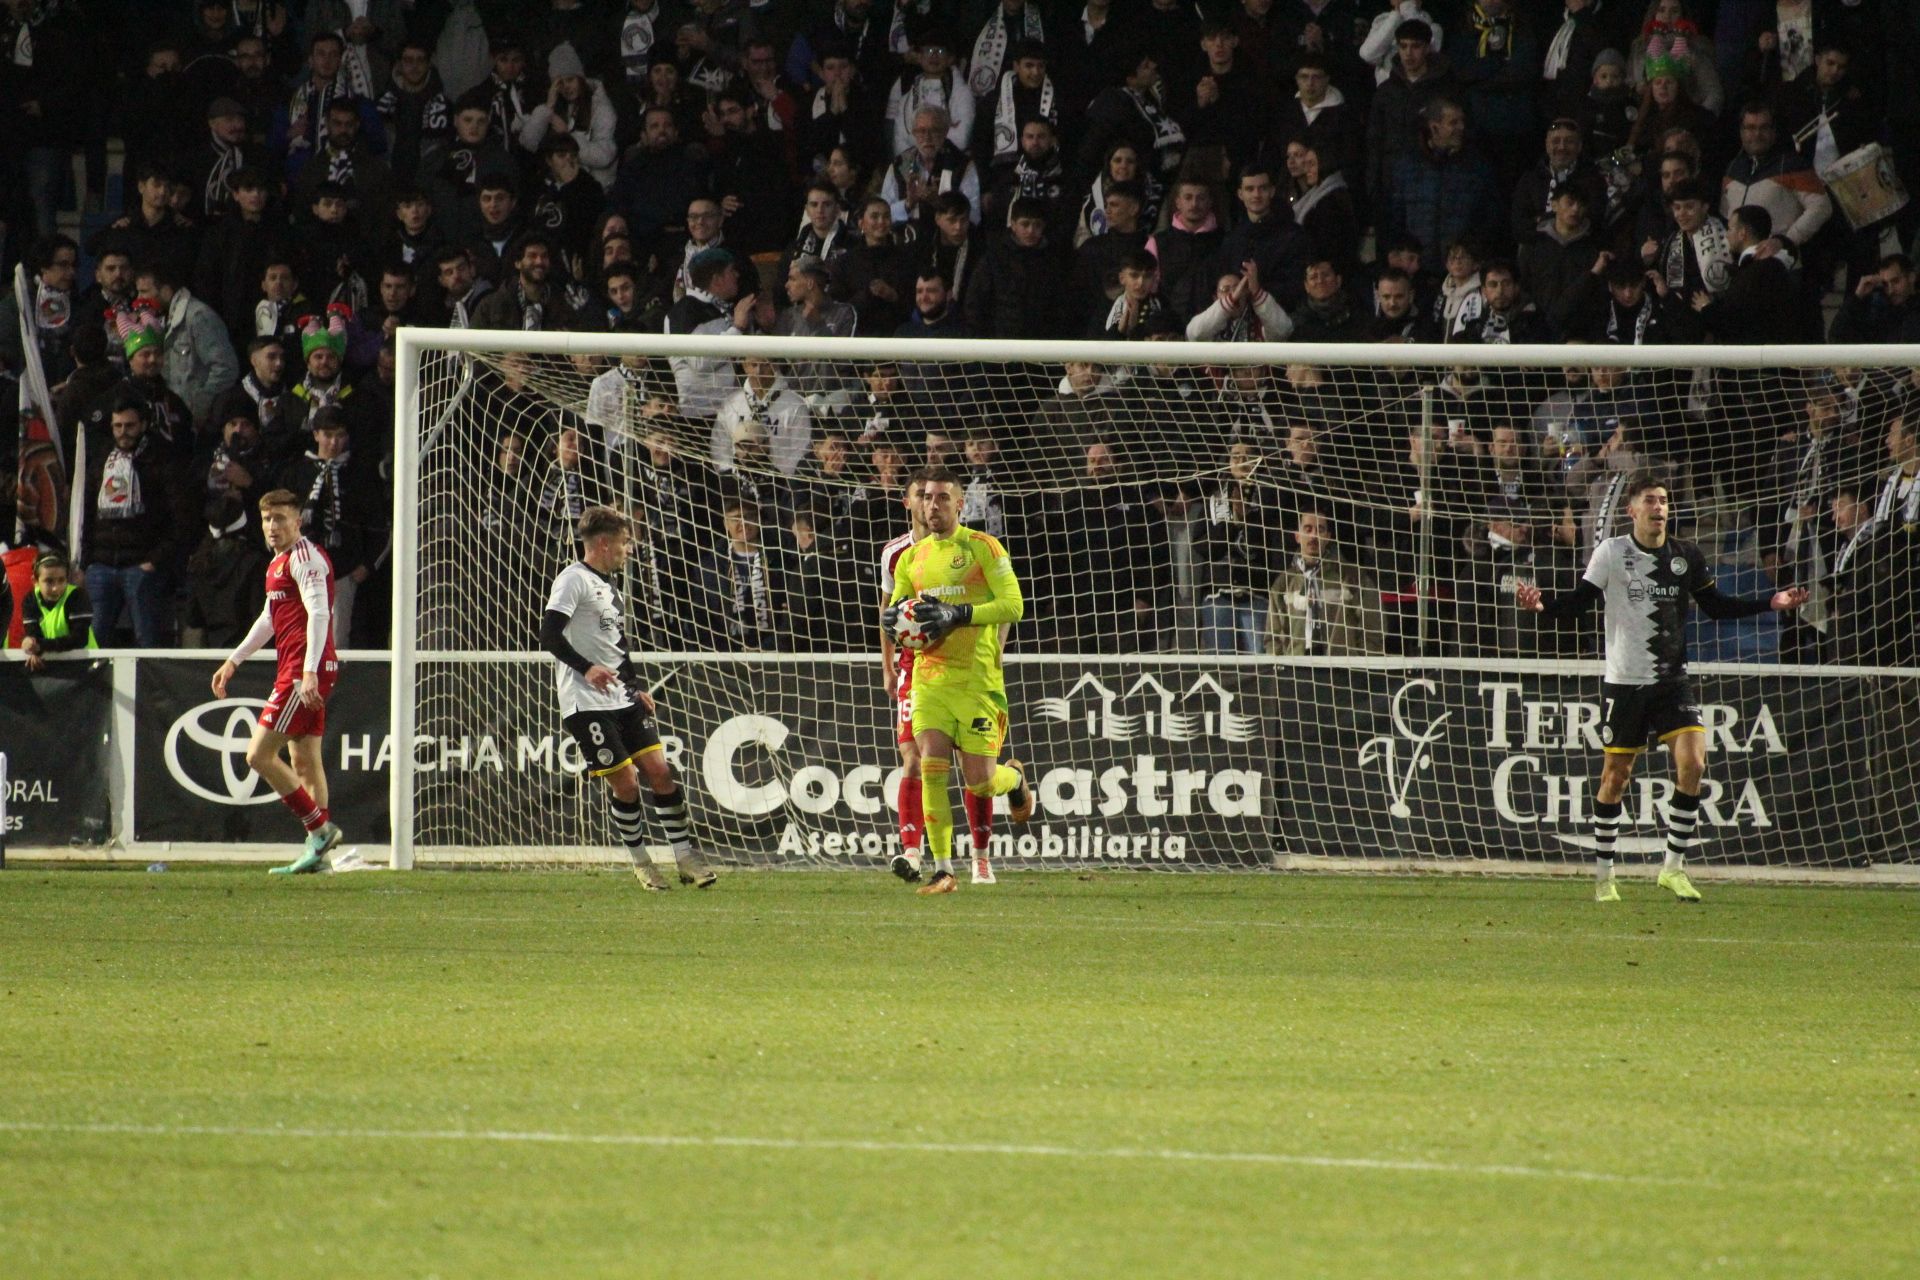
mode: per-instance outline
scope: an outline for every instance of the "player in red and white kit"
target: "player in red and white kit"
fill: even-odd
[[[274,490],[260,498],[263,533],[273,556],[266,573],[266,606],[240,645],[215,673],[210,684],[216,697],[224,699],[236,667],[272,639],[279,664],[274,689],[257,722],[247,753],[247,764],[271,786],[308,833],[302,855],[286,866],[272,869],[275,874],[305,874],[325,868],[325,855],[341,842],[342,832],[330,819],[322,749],[326,700],[335,685],[339,665],[332,635],[334,579],[330,560],[321,548],[301,535],[301,501],[288,490]]]
[[[892,873],[910,884],[920,880],[924,823],[919,750],[912,731],[912,687],[914,652],[896,647],[885,624],[880,627],[884,678],[889,696],[896,702],[896,735],[903,766],[898,805],[902,852],[891,859]],[[896,566],[904,552],[927,534],[918,503],[920,483],[911,481],[902,500],[910,516],[910,530],[885,544],[880,557],[881,606],[884,611],[893,594]],[[995,882],[987,852],[992,824],[992,798],[963,793],[974,855],[973,882],[981,885]],[[938,851],[936,856],[949,856],[949,851]]]

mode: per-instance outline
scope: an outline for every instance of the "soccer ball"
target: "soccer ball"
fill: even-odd
[[[933,647],[934,641],[920,615],[925,603],[918,599],[909,599],[901,604],[894,627],[894,641],[900,648],[917,652]]]

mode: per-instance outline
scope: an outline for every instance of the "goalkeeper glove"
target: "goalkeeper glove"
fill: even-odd
[[[930,642],[936,644],[952,631],[971,622],[973,608],[971,604],[947,604],[924,594],[917,600],[915,615],[922,625]]]

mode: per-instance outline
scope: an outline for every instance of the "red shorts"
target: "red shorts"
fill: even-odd
[[[325,727],[325,700],[330,696],[337,678],[337,671],[322,670],[318,673],[318,691],[322,701],[318,707],[307,708],[297,696],[298,679],[279,679],[258,719],[259,725],[290,738],[322,735]]]
[[[901,744],[907,744],[914,741],[914,734],[912,728],[913,704],[912,691],[912,669],[909,665],[902,673],[896,690],[897,742]]]

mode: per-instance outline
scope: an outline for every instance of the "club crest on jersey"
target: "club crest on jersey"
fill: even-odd
[[[1671,573],[1677,576],[1684,574],[1686,567],[1686,562],[1683,557],[1675,556],[1669,561],[1669,569]]]
[[[601,748],[597,753],[597,761],[599,765],[604,767],[612,764],[614,757],[613,752],[607,748]]]
[[[954,569],[961,569],[966,567],[969,558],[966,552],[962,551],[956,553],[950,562],[950,567]]]

